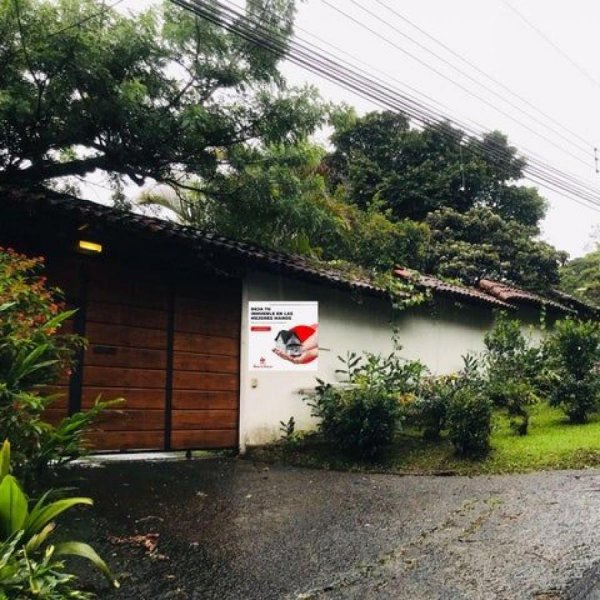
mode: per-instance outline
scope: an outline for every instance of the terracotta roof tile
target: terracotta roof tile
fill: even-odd
[[[514,306],[502,300],[474,288],[445,282],[432,276],[426,275],[404,268],[396,268],[393,273],[398,277],[406,281],[412,282],[416,285],[433,291],[441,294],[448,295],[461,300],[484,304],[497,308],[515,309]]]
[[[3,195],[0,209],[9,206],[28,211],[39,216],[46,210],[84,221],[88,220],[117,226],[191,244],[193,248],[207,252],[216,251],[221,255],[236,258],[248,265],[266,270],[297,276],[310,281],[325,282],[340,287],[377,295],[387,295],[387,291],[364,279],[350,276],[335,268],[319,265],[302,256],[278,252],[250,243],[237,241],[220,235],[158,218],[118,209],[67,195],[41,190],[34,192],[11,189],[0,191]],[[550,306],[567,313],[576,313],[575,308],[570,308],[565,298],[563,303],[501,283],[488,280],[481,280],[478,288],[448,283],[434,277],[399,267],[393,271],[396,276],[423,288],[461,300],[482,304],[496,308],[515,309],[513,302],[525,302]],[[556,297],[563,292],[555,291]]]
[[[507,284],[486,279],[479,280],[479,288],[483,291],[505,302],[525,303],[532,304],[539,306],[548,306],[563,312],[575,314],[575,310],[561,303],[544,296],[525,290],[514,287]]]
[[[210,232],[158,218],[123,210],[70,196],[45,190],[33,192],[16,189],[0,190],[3,194],[2,203],[9,202],[14,207],[36,212],[51,209],[53,213],[73,216],[83,220],[89,219],[95,223],[104,223],[161,236],[190,243],[197,249],[209,251],[216,251],[223,255],[239,259],[252,266],[278,272],[296,275],[309,280],[326,282],[342,287],[377,295],[388,295],[387,291],[375,285],[368,280],[350,276],[332,267],[316,265],[305,257],[273,251],[254,244],[238,241]]]

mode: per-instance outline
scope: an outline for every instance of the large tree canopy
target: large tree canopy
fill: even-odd
[[[472,284],[482,278],[511,281],[527,288],[542,290],[559,284],[559,265],[566,260],[566,254],[559,252],[547,243],[534,239],[535,232],[515,220],[504,219],[487,206],[480,206],[461,213],[449,207],[430,213],[426,221],[431,230],[431,243],[427,270],[441,276],[456,279]]]
[[[484,277],[510,281],[529,288],[543,289],[558,284],[558,269],[567,256],[538,239],[540,221],[545,216],[546,203],[535,188],[518,185],[525,163],[501,133],[493,132],[478,140],[469,137],[446,122],[433,124],[421,129],[412,127],[407,117],[399,113],[375,112],[358,118],[352,110],[340,110],[334,117],[333,150],[324,161],[329,177],[330,189],[362,209],[385,211],[393,220],[408,219],[428,224],[431,234],[426,269],[431,273],[472,283]]]
[[[486,275],[541,289],[555,284],[562,255],[536,238],[547,205],[535,189],[518,185],[525,164],[503,135],[496,132],[476,141],[446,122],[419,129],[412,127],[406,115],[391,112],[371,113],[361,117],[344,108],[332,112],[333,131],[331,153],[307,141],[323,121],[326,112],[313,89],[288,89],[277,67],[284,54],[274,54],[169,3],[131,17],[93,0],[0,0],[0,186],[56,185],[70,176],[83,177],[99,169],[117,188],[128,179],[140,185],[149,179],[174,187],[180,194],[170,202],[183,220],[236,237],[256,241],[275,248],[307,253],[328,260],[346,260],[383,271],[398,263],[470,282]],[[246,0],[245,13],[285,41],[293,32],[294,0]]]
[[[545,201],[534,188],[518,187],[510,183],[521,178],[524,161],[517,156],[516,149],[508,145],[506,137],[498,132],[487,134],[481,141],[466,137],[463,132],[447,123],[436,123],[421,130],[411,127],[405,114],[390,112],[374,112],[359,118],[350,111],[339,113],[334,121],[335,129],[332,138],[335,149],[327,159],[332,185],[344,185],[351,201],[364,208],[376,201],[390,209],[395,217],[423,220],[431,211],[447,207],[463,212],[475,206],[487,206],[502,217],[513,219],[527,226],[536,226],[545,213]]]
[[[314,130],[321,118],[321,109],[312,90],[287,90],[277,68],[279,58],[167,2],[162,7],[129,17],[92,0],[0,0],[0,185],[23,185],[44,184],[60,176],[84,176],[98,168],[118,178],[128,177],[139,185],[147,178],[178,186],[194,175],[196,183],[209,181],[227,165],[231,152],[240,145],[294,142]],[[247,0],[246,12],[285,37],[292,33],[295,0]]]
[[[173,210],[181,221],[236,238],[255,242],[281,250],[304,254],[329,261],[341,260],[384,272],[397,263],[408,263],[415,268],[425,268],[429,236],[429,230],[426,224],[405,220],[393,222],[384,214],[376,210],[365,211],[327,193],[326,182],[321,167],[325,149],[307,142],[290,145],[272,145],[259,152],[254,148],[240,150],[231,162],[231,168],[212,182],[220,194],[190,192],[183,194],[145,193],[139,201],[143,204],[156,204]]]
[[[597,243],[595,250],[581,257],[576,258],[566,264],[561,271],[561,288],[565,291],[590,302],[600,307],[600,247]]]

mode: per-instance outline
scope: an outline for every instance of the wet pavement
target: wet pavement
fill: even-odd
[[[331,472],[256,464],[240,459],[209,458],[189,461],[110,463],[100,467],[70,468],[70,478],[97,500],[93,519],[80,512],[73,534],[93,542],[118,573],[123,587],[115,593],[99,586],[99,597],[109,599],[290,599],[475,599],[568,598],[572,600],[600,599],[600,470],[551,472],[522,475],[466,477],[407,477]],[[101,585],[84,571],[85,584]]]

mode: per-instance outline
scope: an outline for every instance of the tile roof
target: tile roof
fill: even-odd
[[[588,316],[596,318],[600,315],[600,307],[597,306],[591,303],[571,295],[561,290],[556,289],[552,289],[549,294],[563,304],[565,304],[571,308]]]
[[[49,210],[53,213],[68,216],[80,222],[90,221],[157,235],[167,240],[184,241],[193,244],[194,248],[207,251],[214,251],[221,255],[239,260],[250,266],[297,276],[301,278],[376,295],[387,295],[388,292],[365,279],[347,275],[339,270],[319,265],[302,256],[273,251],[254,244],[237,241],[220,235],[170,221],[108,206],[64,194],[60,194],[43,189],[34,192],[17,189],[1,189],[0,209],[8,201],[12,208],[21,209],[40,215]]]
[[[483,292],[475,288],[445,282],[432,276],[421,274],[415,271],[404,268],[398,267],[393,271],[396,276],[408,282],[412,282],[418,287],[429,289],[436,293],[447,295],[460,300],[491,306],[495,308],[516,309],[514,306],[494,296]]]
[[[553,299],[503,283],[486,279],[481,279],[478,285],[481,290],[505,302],[524,303],[553,308],[563,312],[575,314],[577,311]]]
[[[1,189],[0,211],[17,209],[42,219],[48,211],[54,215],[70,217],[80,225],[88,221],[159,236],[163,239],[186,243],[198,251],[209,253],[214,252],[221,256],[232,258],[248,266],[272,272],[287,274],[310,281],[326,283],[338,287],[383,296],[389,294],[386,290],[363,278],[352,276],[332,267],[318,264],[303,256],[278,252],[253,244],[234,240],[220,235],[170,221],[108,206],[43,189],[32,192],[18,189]],[[493,308],[516,309],[515,305],[523,302],[549,307],[571,314],[586,310],[589,315],[598,316],[600,310],[557,290],[552,291],[553,299],[498,282],[482,279],[477,287],[454,284],[398,266],[393,272],[397,277],[438,294],[449,296],[457,300],[486,305]]]

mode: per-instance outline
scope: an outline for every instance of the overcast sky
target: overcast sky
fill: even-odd
[[[487,130],[498,129],[508,134],[510,142],[527,153],[533,153],[556,168],[583,179],[600,191],[600,175],[595,175],[593,146],[600,145],[600,121],[597,116],[600,103],[600,71],[598,59],[597,36],[600,29],[600,2],[596,0],[576,0],[568,3],[556,0],[393,0],[307,0],[298,3],[297,32],[301,38],[323,46],[306,32],[316,35],[376,69],[395,79],[394,87],[409,86],[434,99],[443,113],[463,121],[470,121]],[[551,191],[540,189],[550,203],[550,209],[543,228],[543,238],[576,257],[588,250],[592,231],[600,222],[600,208],[593,210]],[[283,69],[289,81],[296,84],[311,83],[317,86],[325,99],[348,102],[362,112],[381,108],[293,65],[286,63]],[[446,51],[380,4],[386,4],[537,107],[524,104]],[[543,122],[536,122],[404,37],[402,32],[469,73],[475,79]],[[566,54],[567,59],[512,11],[507,2],[514,7]],[[124,0],[122,6],[136,9],[149,4],[152,0]],[[327,6],[328,2],[356,19],[356,23]],[[421,64],[407,53],[435,68],[439,74]],[[459,86],[466,88],[486,100],[476,99]],[[543,111],[556,122],[550,122],[539,111]],[[561,125],[579,137],[566,132]],[[375,34],[390,39],[390,43]],[[376,15],[367,14],[361,7]]]

